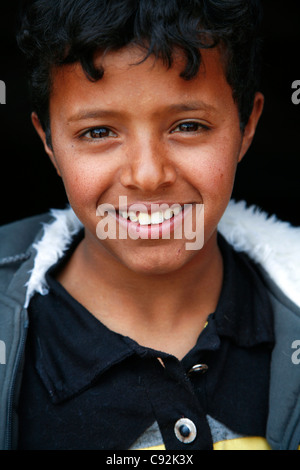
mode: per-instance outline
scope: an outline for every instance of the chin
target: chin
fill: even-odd
[[[123,259],[124,265],[133,272],[152,276],[159,275],[170,274],[179,270],[189,261],[192,256],[191,252],[187,253],[183,247],[176,250],[169,250],[166,254],[165,250],[160,251],[159,249],[155,248],[147,253],[145,253],[145,249],[139,256]]]

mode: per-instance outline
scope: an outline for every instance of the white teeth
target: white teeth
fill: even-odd
[[[151,215],[151,224],[158,224],[163,222],[164,221],[164,217],[163,213],[159,211],[160,212],[155,212],[152,214]]]
[[[138,217],[138,221],[140,225],[147,225],[151,223],[151,216],[147,213],[140,212]]]
[[[139,219],[138,218],[135,212],[131,211],[128,214],[129,219],[133,222],[138,222]]]
[[[136,223],[138,222],[141,225],[148,225],[153,224],[153,225],[162,223],[165,220],[170,220],[173,216],[177,216],[182,210],[182,207],[179,205],[174,205],[174,207],[165,209],[164,211],[157,211],[151,214],[151,215],[146,212],[140,212],[136,213],[135,211],[120,211],[120,215],[124,218]]]
[[[173,217],[174,213],[171,209],[168,209],[164,211],[163,216],[164,219],[167,220],[171,219]]]
[[[181,211],[182,210],[181,206],[176,206],[173,208],[174,216],[178,215]]]

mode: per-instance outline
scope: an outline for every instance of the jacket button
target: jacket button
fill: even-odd
[[[187,444],[193,442],[195,439],[197,434],[197,430],[195,425],[190,419],[186,418],[182,418],[175,422],[174,431],[176,436],[179,441]]]
[[[195,364],[188,372],[188,376],[192,375],[194,373],[199,372],[204,373],[208,370],[208,366],[205,364]]]

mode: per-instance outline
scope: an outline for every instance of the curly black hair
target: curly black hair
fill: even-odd
[[[17,37],[18,45],[25,54],[28,67],[30,88],[33,106],[48,137],[50,137],[49,97],[51,90],[51,67],[79,61],[90,80],[100,80],[105,70],[95,67],[93,59],[95,51],[110,51],[120,49],[130,44],[138,45],[145,49],[145,59],[152,54],[163,61],[168,67],[172,66],[174,49],[180,49],[184,52],[186,59],[185,67],[180,74],[183,79],[190,80],[197,74],[201,63],[201,49],[221,46],[226,78],[233,91],[233,95],[238,107],[242,131],[247,123],[252,110],[255,93],[258,89],[261,63],[259,30],[262,16],[262,8],[260,0],[50,0],[25,0],[21,10],[20,25]]]

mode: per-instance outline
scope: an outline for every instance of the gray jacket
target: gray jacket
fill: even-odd
[[[246,208],[244,203],[235,204],[232,200],[219,225],[220,231],[236,250],[245,251],[258,263],[263,274],[266,289],[270,297],[274,311],[276,344],[272,354],[269,413],[266,438],[273,450],[296,450],[300,445],[300,279],[299,249],[300,231],[273,218],[269,219],[262,213],[252,208]],[[69,208],[61,211],[57,210],[41,216],[37,216],[7,225],[0,228],[0,449],[14,449],[17,445],[18,421],[17,410],[24,358],[24,350],[29,322],[27,308],[31,297],[35,292],[46,293],[45,273],[62,255],[81,225],[72,210]]]

